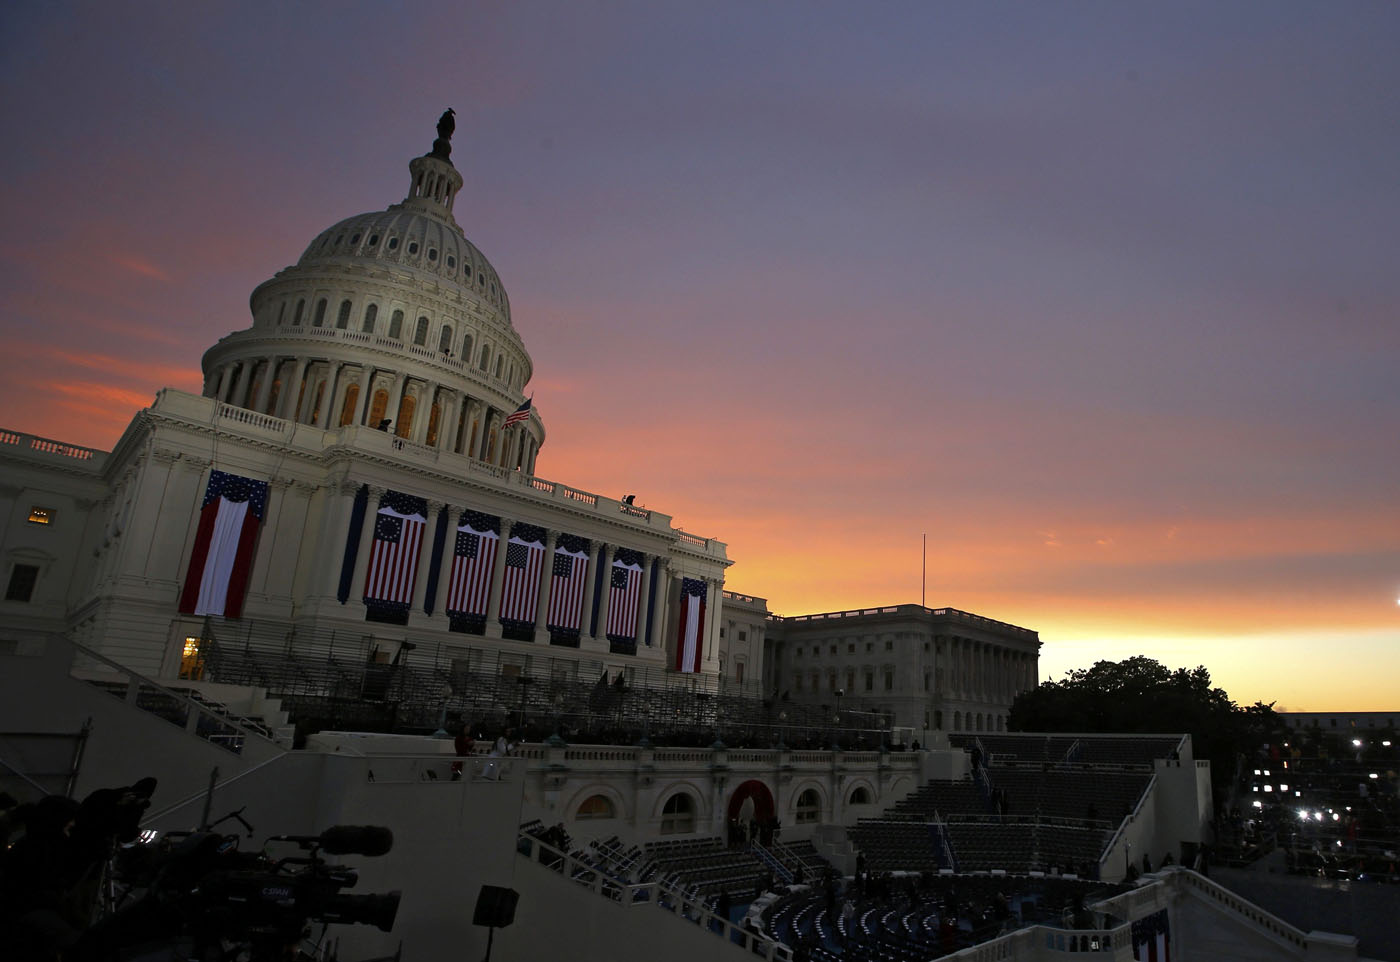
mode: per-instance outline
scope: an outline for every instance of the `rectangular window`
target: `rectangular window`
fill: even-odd
[[[887,692],[893,690],[894,686],[894,672],[890,670],[886,670],[884,674],[884,688]]]
[[[866,645],[865,649],[867,653],[872,652],[873,650],[873,642],[866,642]]]
[[[11,601],[30,602],[37,582],[39,570],[38,566],[22,564],[15,564],[12,569],[6,593],[5,600]]]
[[[747,640],[747,634],[746,630],[739,629],[737,636],[737,640],[742,642]]]
[[[743,662],[736,662],[735,667],[735,678],[736,682],[741,683],[744,681],[744,668],[745,666]]]
[[[802,677],[800,673],[794,675],[794,691],[802,691]]]
[[[51,508],[39,506],[32,506],[27,521],[31,523],[44,525],[51,524],[56,516],[56,511]]]
[[[872,672],[865,675],[865,691],[873,691],[874,676]]]
[[[889,651],[893,649],[894,645],[892,640],[886,640],[885,645],[885,650]]]
[[[925,671],[923,675],[923,691],[929,691],[930,689],[931,677],[929,672]]]

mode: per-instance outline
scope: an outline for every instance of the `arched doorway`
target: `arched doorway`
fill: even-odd
[[[738,844],[752,838],[757,839],[765,837],[771,840],[771,831],[775,818],[776,807],[771,791],[761,780],[751,779],[740,784],[730,797],[726,813],[730,844]]]

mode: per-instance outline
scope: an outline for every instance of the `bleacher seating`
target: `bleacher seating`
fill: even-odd
[[[558,730],[570,741],[634,741],[644,736],[659,744],[708,744],[718,736],[731,745],[826,747],[837,740],[847,747],[877,748],[880,734],[862,729],[862,716],[850,714],[838,723],[824,706],[762,699],[754,691],[684,688],[666,684],[665,673],[636,672],[631,684],[620,685],[601,673],[584,678],[577,663],[534,658],[528,674],[493,650],[452,645],[421,646],[399,652],[395,664],[376,661],[373,635],[345,637],[327,629],[294,631],[286,625],[243,623],[218,627],[200,643],[206,678],[224,683],[257,686],[278,698],[302,734],[326,727],[353,727],[359,730],[430,731],[436,728],[444,706],[451,715],[494,725],[509,720],[532,727],[541,737]]]

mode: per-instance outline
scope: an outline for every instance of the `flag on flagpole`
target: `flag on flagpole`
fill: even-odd
[[[642,558],[639,552],[619,548],[611,567],[606,634],[611,641],[631,641],[637,638],[637,618],[641,591],[642,573]]]
[[[363,597],[367,604],[406,609],[412,601],[416,573],[427,516],[426,499],[387,490],[381,498],[370,548],[370,558]]]
[[[502,423],[501,428],[503,430],[517,423],[528,421],[531,414],[532,402],[532,398],[527,398],[516,410],[506,417]]]
[[[267,482],[212,470],[202,507],[184,589],[180,597],[179,612],[187,614],[240,618],[251,568],[257,531],[264,517],[270,488]]]
[[[706,602],[706,582],[700,579],[682,578],[677,653],[677,670],[683,672],[699,672],[702,655]]]
[[[587,583],[590,543],[587,539],[566,535],[560,535],[554,554],[549,607],[545,625],[551,630],[575,635],[579,634],[583,599]]]
[[[456,533],[446,609],[450,616],[466,616],[485,619],[495,559],[499,542],[499,519],[478,512],[463,511]]]
[[[518,522],[513,528],[506,546],[501,604],[499,617],[502,622],[513,622],[533,626],[536,619],[541,569],[545,551],[545,532],[543,528]]]

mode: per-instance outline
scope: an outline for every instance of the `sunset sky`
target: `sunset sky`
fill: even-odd
[[[11,4],[0,13],[0,224],[0,426],[105,449],[162,385],[199,391],[201,353],[227,332],[249,326],[248,295],[333,221],[402,200],[410,157],[427,152],[440,111],[457,109],[453,159],[465,180],[455,214],[506,281],[515,323],[535,361],[534,397],[548,430],[539,475],[671,513],[682,528],[729,544],[729,588],[766,597],[775,613],[796,614],[920,600],[920,537],[927,533],[927,599],[1039,630],[1042,679],[1103,659],[1148,654],[1171,667],[1204,665],[1237,702],[1274,701],[1285,710],[1400,710],[1400,3],[562,3]]]

